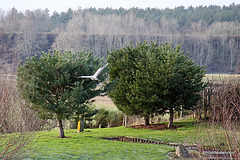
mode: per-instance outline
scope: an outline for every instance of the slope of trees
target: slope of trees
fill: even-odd
[[[208,26],[214,23],[219,22],[239,22],[240,16],[240,11],[239,13],[240,6],[234,3],[230,5],[221,7],[213,5],[209,6],[203,6],[195,7],[195,8],[191,6],[187,8],[186,8],[182,6],[176,7],[173,9],[165,8],[167,9],[148,8],[144,9],[136,8],[132,8],[128,10],[124,9],[125,8],[113,9],[109,8],[103,9],[98,9],[92,8],[85,10],[96,14],[105,15],[109,15],[114,14],[122,16],[123,15],[129,14],[129,12],[134,12],[137,16],[139,18],[143,18],[145,21],[150,22],[155,22],[160,24],[162,23],[162,19],[172,20],[176,20],[177,21],[178,29],[182,31],[191,26],[191,23],[197,23],[201,21]]]
[[[238,51],[240,47],[239,42],[239,37],[240,31],[239,27],[240,13],[240,5],[233,4],[229,6],[204,6],[184,8],[183,6],[177,7],[173,9],[165,8],[167,9],[145,8],[147,9],[134,8],[126,9],[122,8],[116,9],[109,8],[101,9],[92,8],[75,10],[69,9],[65,12],[54,12],[51,16],[47,9],[43,10],[39,9],[31,11],[20,12],[14,8],[8,11],[0,10],[0,58],[0,64],[7,67],[1,68],[1,72],[9,70],[10,66],[15,73],[17,64],[26,57],[40,54],[40,52],[55,49],[61,50],[70,49],[75,51],[82,50],[83,46],[88,51],[92,51],[97,57],[104,57],[108,50],[117,49],[132,41],[135,46],[138,41],[157,41],[162,43],[166,41],[171,41],[174,45],[183,44],[182,48],[185,52],[189,52],[189,55],[195,63],[202,66],[207,65],[207,72],[235,72],[239,69]]]
[[[96,9],[97,8],[79,9],[74,11],[69,7],[68,11],[59,13],[55,11],[51,16],[48,9],[43,10],[39,9],[33,11],[27,10],[24,12],[20,12],[13,8],[9,11],[5,11],[0,9],[0,25],[1,31],[10,32],[15,32],[22,31],[21,27],[25,25],[29,25],[33,28],[39,32],[48,32],[53,30],[58,29],[64,30],[68,22],[78,14],[80,13],[84,16],[88,14],[94,15],[98,17],[109,17],[108,22],[114,19],[110,18],[110,17],[114,16],[122,19],[126,19],[126,17],[134,15],[151,25],[152,21],[160,25],[165,26],[164,22],[169,21],[167,22],[175,21],[176,26],[173,26],[180,32],[187,33],[191,28],[192,24],[201,22],[203,24],[207,27],[215,23],[228,22],[240,22],[240,5],[234,3],[230,5],[221,7],[212,5],[210,6],[200,6],[195,8],[191,6],[187,8],[180,6],[173,9],[165,8],[167,9],[147,8],[146,9],[134,8],[126,9],[122,8],[116,9],[108,8],[102,9],[104,8]],[[95,18],[90,21],[94,22]],[[125,23],[126,26],[130,24]]]

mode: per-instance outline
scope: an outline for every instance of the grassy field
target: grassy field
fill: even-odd
[[[204,81],[209,82],[223,82],[223,81],[225,82],[230,80],[233,81],[239,81],[240,79],[240,75],[238,74],[206,74],[204,78],[203,79]]]
[[[197,127],[195,127],[195,121],[191,119],[184,121],[178,122],[174,122],[174,125],[184,125],[184,127],[179,128],[176,130],[144,130],[134,129],[122,127],[111,128],[93,129],[87,129],[82,133],[76,133],[76,130],[65,130],[65,134],[68,138],[61,139],[57,138],[58,134],[58,131],[45,131],[37,132],[40,138],[35,145],[37,149],[28,159],[43,159],[55,160],[64,159],[72,159],[89,160],[87,159],[97,160],[101,159],[108,160],[120,160],[124,159],[129,160],[143,160],[147,159],[151,160],[168,159],[170,158],[166,155],[170,152],[174,151],[175,149],[169,146],[165,145],[146,144],[140,143],[135,143],[112,141],[101,139],[101,137],[127,136],[152,140],[157,140],[162,142],[185,143],[194,143],[202,137],[207,136],[207,133],[204,126],[200,129]],[[94,104],[98,109],[103,108],[112,111],[117,111],[118,109],[116,107],[108,97],[96,97],[96,101]],[[228,79],[231,77],[240,78],[239,76],[223,75],[219,75],[205,75],[209,79]],[[215,140],[219,142],[219,139]]]
[[[195,135],[196,131],[193,124],[193,121],[187,121],[185,122],[175,122],[175,125],[184,125],[185,127],[180,128],[177,130],[146,130],[134,129],[122,127],[111,128],[95,129],[88,129],[81,133],[76,133],[76,130],[66,130],[66,136],[70,138],[66,138],[62,139],[56,138],[59,132],[55,131],[47,131],[39,132],[40,138],[36,145],[41,148],[29,158],[32,159],[79,159],[83,160],[87,159],[91,159],[95,160],[100,159],[114,159],[118,160],[123,159],[130,160],[161,159],[169,159],[167,153],[175,150],[169,146],[165,145],[148,144],[138,143],[123,142],[104,140],[99,137],[103,137],[128,136],[161,141],[164,142],[176,142],[183,143],[187,141],[189,142],[194,140],[194,136],[189,135]]]

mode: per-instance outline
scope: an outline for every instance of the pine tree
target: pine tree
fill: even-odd
[[[170,129],[173,125],[173,116],[174,110],[179,110],[182,106],[182,109],[189,110],[193,109],[194,105],[196,105],[198,101],[201,97],[198,93],[206,87],[206,84],[202,80],[205,74],[205,67],[201,67],[197,65],[190,59],[188,57],[185,53],[181,51],[181,46],[174,47],[170,44],[165,43],[162,47],[161,54],[162,60],[159,66],[159,73],[163,78],[160,87],[161,88],[160,92],[162,92],[161,99],[163,102],[164,108],[168,109],[170,114],[169,122],[168,126]]]
[[[152,92],[152,88],[153,84],[151,80],[151,73],[148,56],[155,51],[155,44],[152,43],[152,46],[147,45],[145,41],[143,44],[139,43],[135,48],[131,44],[120,50],[116,50],[110,53],[108,57],[109,66],[110,70],[109,73],[110,77],[110,81],[116,80],[116,85],[114,89],[109,92],[109,95],[117,106],[119,110],[123,111],[126,115],[140,115],[144,117],[145,121],[145,125],[149,125],[149,116],[156,112],[158,104],[156,103],[157,99],[156,95]]]
[[[162,114],[168,111],[170,112],[169,127],[172,127],[173,121],[173,115],[174,109],[178,110],[181,106],[185,109],[192,109],[200,98],[198,92],[202,90],[206,85],[201,81],[205,74],[205,69],[194,64],[184,53],[180,51],[181,47],[180,46],[174,47],[170,44],[166,43],[162,45],[152,42],[149,44],[145,43],[139,43],[135,48],[131,44],[120,50],[115,50],[109,54],[108,59],[110,71],[109,72],[111,81],[115,80],[116,84],[115,88],[109,92],[109,95],[120,110],[129,115],[142,115],[145,119],[145,125],[149,125],[149,116],[158,113]]]
[[[43,52],[39,57],[35,56],[30,59],[29,57],[24,64],[20,64],[18,68],[18,79],[17,79],[19,91],[24,99],[32,104],[31,107],[32,109],[36,110],[41,118],[50,119],[56,119],[58,124],[59,130],[59,138],[64,138],[65,137],[63,128],[62,124],[62,120],[67,119],[71,117],[75,114],[79,114],[83,113],[87,111],[85,103],[88,103],[90,99],[100,94],[104,90],[96,89],[96,86],[99,82],[88,79],[81,79],[76,77],[83,75],[92,75],[97,69],[100,65],[100,59],[95,59],[91,53],[84,53],[83,51],[75,53],[72,53],[72,51],[55,51],[52,53],[48,52],[48,53]],[[103,79],[105,75],[103,73],[100,77],[100,79]]]

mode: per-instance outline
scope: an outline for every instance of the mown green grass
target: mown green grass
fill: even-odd
[[[72,138],[61,139],[47,140],[40,142],[43,146],[41,150],[30,158],[35,159],[150,159],[165,159],[167,152],[171,149],[167,146],[160,146],[149,144],[142,144],[130,143],[110,141],[92,137],[90,136],[88,137],[80,134],[76,135],[71,134]]]
[[[90,159],[119,160],[123,159],[130,160],[141,159],[139,160],[152,159],[150,160],[159,159],[170,159],[167,157],[167,153],[175,150],[169,146],[165,145],[148,144],[113,141],[106,140],[99,138],[102,137],[129,136],[148,139],[157,140],[164,142],[173,142],[184,143],[188,139],[192,140],[195,138],[188,135],[194,135],[196,131],[193,124],[193,121],[188,122],[175,122],[175,125],[185,125],[185,127],[180,128],[176,130],[166,130],[162,131],[158,130],[134,129],[122,127],[111,128],[93,129],[86,129],[85,132],[80,133],[76,133],[76,130],[66,130],[65,133],[68,138],[61,139],[57,138],[58,132],[54,131],[48,131],[38,132],[42,136],[36,144],[36,145],[41,147],[37,152],[30,157],[30,159],[82,159],[80,160]]]

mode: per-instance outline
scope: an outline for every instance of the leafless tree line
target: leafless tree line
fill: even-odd
[[[29,56],[35,55],[43,51],[57,49],[78,51],[83,48],[87,51],[92,51],[97,56],[102,57],[106,56],[108,50],[117,49],[121,48],[131,41],[135,44],[139,41],[157,41],[162,43],[171,41],[174,45],[183,44],[183,50],[189,53],[190,58],[197,64],[203,66],[208,66],[208,71],[221,72],[234,72],[239,69],[240,64],[238,52],[240,48],[240,41],[238,37],[240,33],[239,22],[220,22],[214,23],[209,26],[202,21],[193,22],[187,27],[180,30],[177,20],[163,18],[157,23],[153,21],[146,21],[142,18],[138,18],[134,11],[124,15],[108,14],[104,15],[91,13],[80,10],[73,12],[72,17],[64,26],[60,25],[53,25],[49,15],[48,10],[40,10],[19,12],[14,8],[6,13],[0,10],[0,50],[1,66],[8,66],[8,64],[14,64],[11,69],[15,72],[19,62]],[[49,35],[53,35],[54,38],[49,39]],[[0,68],[6,73],[6,67],[2,69]]]
[[[172,21],[168,21],[164,18],[162,25],[160,25],[154,22],[147,22],[142,19],[137,17],[133,12],[129,14],[122,16],[117,15],[113,14],[107,15],[97,15],[89,12],[85,13],[81,11],[74,14],[72,19],[68,23],[65,30],[61,30],[57,29],[53,32],[58,32],[58,36],[52,46],[53,49],[67,49],[80,50],[84,47],[87,49],[91,49],[97,52],[101,51],[100,48],[104,48],[105,52],[109,49],[122,47],[127,43],[134,40],[136,44],[139,41],[143,41],[142,39],[146,34],[147,36],[152,35],[153,37],[156,35],[174,35],[179,34],[175,28],[176,22]]]
[[[83,48],[88,51],[93,51],[96,56],[105,57],[107,50],[122,48],[131,41],[135,44],[140,41],[157,41],[160,43],[171,42],[175,45],[179,44],[183,44],[183,50],[189,53],[190,58],[192,58],[195,63],[202,66],[209,66],[209,71],[213,70],[216,72],[235,72],[239,65],[238,59],[239,59],[238,51],[240,46],[240,42],[237,37],[239,34],[239,23],[227,22],[215,23],[210,26],[208,26],[201,21],[197,23],[193,23],[184,31],[178,30],[178,25],[176,21],[162,18],[160,23],[143,21],[145,20],[139,18],[133,13],[128,14],[123,16],[119,16],[114,14],[104,15],[97,15],[89,12],[85,13],[80,11],[73,14],[73,18],[68,23],[65,29],[57,29],[53,32],[59,33],[52,46],[53,49],[70,49],[75,51],[80,50]]]

